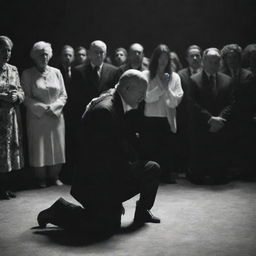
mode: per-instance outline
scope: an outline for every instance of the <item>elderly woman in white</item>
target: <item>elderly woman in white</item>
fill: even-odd
[[[168,183],[175,183],[174,176],[176,169],[175,158],[176,160],[176,138],[175,134],[177,130],[176,117],[176,109],[182,98],[183,92],[179,75],[171,70],[170,50],[167,45],[161,44],[154,49],[149,66],[149,70],[143,72],[146,76],[148,80],[148,87],[145,100],[144,115],[144,123],[141,136],[142,138],[142,147],[146,158],[157,161],[160,165],[162,170],[162,181]]]
[[[25,104],[27,111],[27,127],[29,159],[30,166],[34,169],[34,173],[39,187],[44,187],[48,185],[60,185],[62,184],[58,177],[63,163],[65,163],[65,127],[63,113],[63,108],[66,103],[67,97],[61,72],[59,70],[48,65],[48,63],[52,56],[52,49],[50,44],[46,42],[42,41],[35,43],[31,51],[30,55],[34,62],[35,66],[24,71],[22,75],[21,81],[25,94]]]

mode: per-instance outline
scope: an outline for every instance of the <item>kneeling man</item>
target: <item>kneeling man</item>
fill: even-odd
[[[154,203],[159,183],[160,168],[157,163],[150,161],[143,161],[139,159],[138,153],[132,143],[131,132],[127,131],[127,117],[126,112],[132,109],[136,109],[145,96],[147,86],[147,82],[142,73],[132,69],[125,72],[120,78],[118,83],[115,88],[95,99],[88,105],[86,110],[82,117],[83,135],[81,139],[81,146],[79,151],[80,159],[79,167],[76,171],[71,190],[71,194],[82,206],[78,206],[70,203],[61,198],[56,201],[51,207],[39,213],[38,218],[39,227],[44,227],[49,223],[53,224],[68,230],[77,230],[89,232],[96,234],[103,232],[115,232],[120,228],[121,222],[121,215],[123,210],[122,203],[140,193],[140,198],[137,204],[134,219],[134,224],[142,224],[146,222],[156,223],[160,223],[160,219],[154,216],[150,211]]]

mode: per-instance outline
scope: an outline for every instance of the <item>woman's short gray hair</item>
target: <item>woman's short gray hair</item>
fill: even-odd
[[[36,42],[33,46],[30,52],[30,56],[34,61],[37,57],[39,52],[43,50],[46,50],[49,55],[49,59],[51,58],[53,54],[52,52],[52,48],[50,43],[43,41],[38,41],[40,42]]]
[[[8,44],[9,44],[12,49],[13,47],[13,42],[12,41],[9,37],[2,35],[0,37],[0,47],[5,46]]]

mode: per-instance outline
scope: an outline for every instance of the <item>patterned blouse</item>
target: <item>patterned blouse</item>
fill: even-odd
[[[16,102],[12,103],[7,102],[0,96],[0,172],[9,172],[9,171],[22,168],[24,164],[23,155],[22,143],[22,139],[21,120],[19,108],[19,104],[24,101],[24,93],[20,85],[20,81],[18,72],[16,67],[9,64],[5,64],[0,70],[0,95],[7,94],[11,93],[13,91],[17,91],[18,98]]]

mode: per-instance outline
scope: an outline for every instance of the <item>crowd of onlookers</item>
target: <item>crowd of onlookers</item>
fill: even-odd
[[[135,110],[127,111],[127,127],[137,135],[134,144],[139,150],[142,158],[156,161],[160,164],[162,171],[162,182],[175,183],[179,175],[184,174],[187,179],[196,184],[223,184],[233,179],[255,180],[256,161],[254,155],[256,143],[256,44],[251,44],[243,49],[237,44],[226,45],[222,49],[210,48],[203,50],[197,45],[189,46],[185,54],[187,65],[184,69],[176,52],[171,52],[166,44],[158,44],[149,59],[145,56],[142,44],[134,43],[127,50],[121,47],[117,48],[112,55],[107,55],[107,47],[104,42],[97,40],[92,42],[89,49],[80,46],[75,49],[69,45],[63,46],[57,67],[50,66],[49,62],[53,54],[51,44],[43,41],[35,42],[30,53],[34,66],[23,71],[20,77],[16,67],[9,64],[13,43],[9,37],[0,36],[0,199],[9,199],[16,196],[11,190],[13,181],[11,172],[17,169],[15,180],[19,183],[28,181],[41,188],[51,185],[71,184],[74,170],[82,167],[77,165],[79,152],[83,147],[80,142],[83,131],[80,124],[81,117],[90,101],[115,86],[123,72],[129,69],[137,69],[147,77],[148,87],[143,103]],[[20,104],[24,107],[26,117],[20,114]],[[28,161],[29,170],[24,170],[24,159]]]

